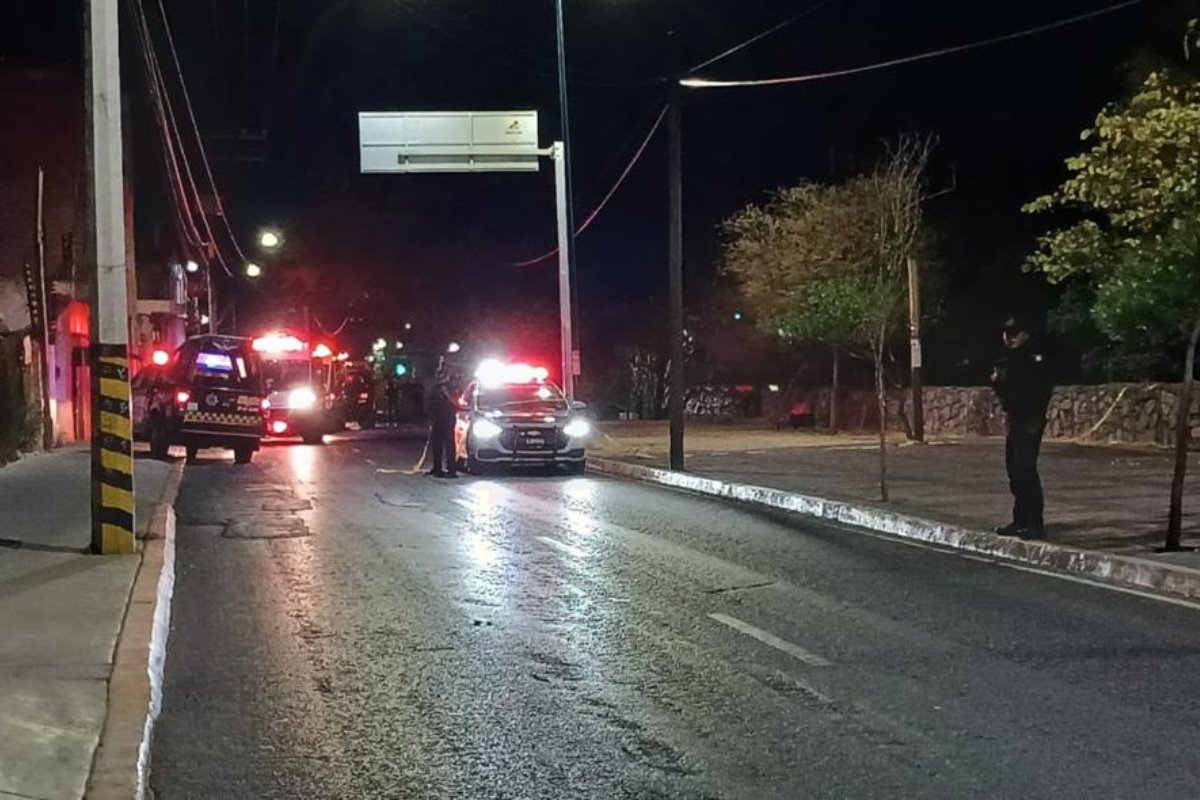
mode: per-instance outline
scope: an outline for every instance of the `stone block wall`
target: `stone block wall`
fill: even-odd
[[[1047,437],[1069,438],[1169,446],[1174,442],[1174,423],[1180,388],[1178,384],[1147,384],[1120,383],[1089,386],[1057,386],[1047,413]],[[1006,423],[999,403],[990,387],[926,387],[923,394],[926,432],[932,435],[1003,435]],[[864,388],[844,389],[841,394],[839,428],[846,430],[874,429],[877,418],[874,391]],[[889,429],[906,432],[909,428],[911,398],[908,389],[890,389],[888,393]],[[830,393],[827,386],[806,391],[798,398],[812,403],[819,426],[828,422]],[[789,403],[780,396],[764,400],[766,416],[773,420],[785,420]],[[1200,445],[1200,401],[1198,397],[1191,414],[1192,441]]]

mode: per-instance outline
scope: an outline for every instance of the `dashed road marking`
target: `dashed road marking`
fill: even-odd
[[[543,536],[537,536],[536,539],[554,548],[572,555],[578,558],[583,558],[587,556],[587,552],[581,549],[549,537]]]
[[[832,665],[830,661],[795,644],[731,616],[719,613],[710,613],[709,618],[736,630],[812,666],[819,667],[827,667]]]

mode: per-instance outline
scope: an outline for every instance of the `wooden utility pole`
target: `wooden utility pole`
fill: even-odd
[[[36,232],[37,252],[36,288],[39,298],[40,320],[30,320],[36,327],[41,375],[42,448],[49,451],[54,445],[53,418],[51,412],[51,398],[53,386],[53,370],[49,362],[49,295],[47,288],[45,261],[45,189],[44,170],[39,166],[37,184],[37,228]]]
[[[921,315],[919,269],[917,260],[911,257],[907,260],[909,292],[909,321],[911,364],[912,416],[912,437],[915,442],[925,442],[923,403],[922,351],[920,333],[920,319]]]
[[[684,345],[682,186],[682,94],[678,79],[679,55],[678,32],[671,31],[672,68],[669,88],[668,135],[669,229],[670,376],[668,406],[670,448],[669,465],[672,470],[680,471],[684,470],[684,418],[686,383],[686,371]]]

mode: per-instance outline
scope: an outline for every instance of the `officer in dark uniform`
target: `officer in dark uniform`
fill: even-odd
[[[429,410],[431,425],[429,445],[433,464],[429,474],[436,477],[457,478],[456,450],[454,436],[456,413],[456,405],[453,397],[448,374],[440,368],[436,374],[434,389],[429,402]]]
[[[1037,466],[1037,461],[1046,423],[1046,413],[1053,391],[1053,383],[1043,354],[1032,343],[1028,326],[1014,318],[1005,322],[1003,335],[1007,353],[994,367],[991,379],[1007,418],[1006,464],[1010,487],[1014,500],[1012,523],[996,529],[998,534],[1026,538],[1044,538],[1044,498]]]

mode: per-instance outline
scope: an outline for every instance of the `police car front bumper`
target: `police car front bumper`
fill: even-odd
[[[482,464],[495,465],[528,465],[532,466],[577,465],[585,463],[587,439],[567,436],[561,427],[541,426],[506,426],[498,436],[473,441],[473,457]]]

